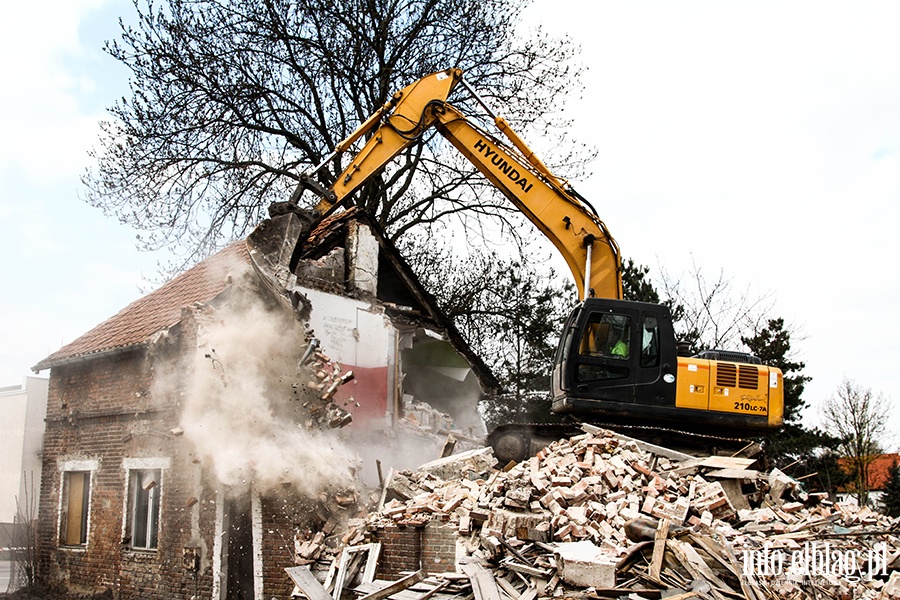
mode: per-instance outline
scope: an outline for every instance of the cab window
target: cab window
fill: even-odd
[[[597,313],[591,316],[580,341],[579,348],[579,354],[583,356],[611,358],[621,360],[625,360],[629,358],[631,351],[629,343],[631,339],[631,320],[628,316],[606,313],[601,314]]]
[[[655,315],[645,315],[643,319],[642,334],[641,367],[654,367],[658,366],[660,361],[659,332],[657,319]]]

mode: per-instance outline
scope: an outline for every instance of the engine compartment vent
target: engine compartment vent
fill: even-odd
[[[739,374],[739,387],[746,389],[757,389],[759,382],[759,371],[755,366],[745,365],[741,365],[738,370]]]
[[[756,366],[748,365],[739,365],[723,362],[716,364],[716,386],[733,388],[738,387],[745,389],[758,389],[759,383],[759,370]]]
[[[726,363],[721,363],[716,365],[716,385],[719,387],[737,387],[737,365]]]

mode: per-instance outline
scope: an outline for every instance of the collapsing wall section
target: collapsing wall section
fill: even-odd
[[[485,429],[476,407],[486,388],[483,364],[473,357],[450,322],[444,318],[390,243],[358,212],[349,211],[337,217],[330,217],[312,232],[302,251],[285,252],[283,244],[273,244],[276,249],[254,259],[264,265],[260,272],[274,274],[284,297],[290,296],[295,305],[303,305],[312,335],[318,338],[332,360],[354,373],[354,380],[341,388],[335,399],[353,415],[352,438],[361,454],[368,455],[377,447],[385,466],[412,467],[404,461],[410,456],[436,456],[449,434],[464,445],[483,436]],[[294,231],[289,225],[275,222],[265,227],[267,247],[272,245],[274,230]],[[364,466],[368,483],[375,483],[370,463]],[[292,276],[286,275],[284,260],[291,255]],[[472,364],[481,364],[480,377]]]

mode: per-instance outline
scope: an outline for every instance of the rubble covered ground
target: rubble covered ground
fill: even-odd
[[[708,599],[792,599],[853,598],[887,600],[900,597],[900,522],[866,508],[831,502],[822,494],[806,494],[799,483],[777,469],[764,473],[753,469],[753,459],[720,456],[690,457],[589,426],[587,433],[555,442],[527,461],[497,469],[490,448],[472,449],[385,477],[379,494],[359,493],[338,503],[348,518],[338,525],[332,518],[322,530],[299,532],[294,542],[294,565],[284,565],[295,585],[293,596],[313,600],[535,600],[539,598]],[[383,549],[378,534],[392,527],[420,527],[428,525],[450,529],[456,540],[455,563],[425,564],[392,580],[375,579]],[[0,597],[21,600],[94,600],[111,596],[81,596],[49,590],[23,590]],[[373,505],[369,511],[357,502],[366,496]],[[320,499],[334,508],[340,497]]]
[[[806,494],[798,482],[776,469],[766,474],[752,469],[753,460],[733,457],[686,457],[638,442],[610,432],[590,427],[590,432],[553,443],[528,461],[494,470],[489,449],[465,452],[395,475],[386,481],[378,506],[361,518],[351,519],[342,530],[297,541],[296,566],[286,568],[296,584],[294,595],[314,600],[345,598],[412,600],[533,600],[537,598],[747,598],[751,600],[774,598],[900,598],[900,522],[866,508],[833,503],[821,494]],[[393,582],[373,579],[379,555],[378,532],[393,525],[420,526],[430,522],[454,529],[457,536],[456,565],[428,565]]]

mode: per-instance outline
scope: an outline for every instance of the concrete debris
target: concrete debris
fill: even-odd
[[[603,552],[600,548],[590,541],[559,543],[555,548],[554,554],[559,575],[562,581],[576,587],[590,587],[607,589],[616,587],[616,571],[617,561]]]
[[[404,394],[402,406],[403,412],[399,423],[401,427],[414,429],[419,431],[433,433],[447,432],[453,429],[454,423],[452,417],[436,409],[427,403],[418,401],[408,394]]]
[[[482,447],[451,455],[419,466],[417,470],[420,473],[426,473],[431,476],[445,480],[464,479],[470,479],[489,471],[495,462],[491,448]]]
[[[622,436],[594,428],[587,433],[555,442],[530,459],[504,470],[491,469],[478,451],[441,459],[416,472],[402,471],[390,479],[382,509],[352,522],[342,538],[353,545],[376,539],[385,528],[437,524],[456,535],[456,563],[453,572],[432,573],[405,591],[382,596],[396,600],[464,598],[491,600],[533,600],[537,598],[745,598],[749,599],[862,598],[873,600],[900,598],[900,521],[854,505],[827,502],[819,495],[805,493],[799,483],[782,472],[759,473],[752,460],[723,457],[676,459],[671,452],[657,454]],[[368,596],[390,584],[376,581],[355,591]],[[310,556],[308,548],[301,548],[296,557]],[[317,591],[305,597],[319,600]]]

